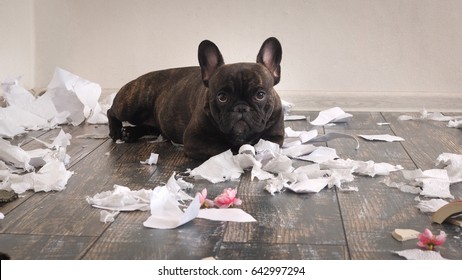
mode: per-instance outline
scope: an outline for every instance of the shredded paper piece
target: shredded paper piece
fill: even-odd
[[[198,214],[197,218],[201,218],[211,220],[217,221],[240,222],[256,222],[255,218],[250,215],[241,209],[237,208],[210,208],[208,209],[201,209]]]
[[[148,159],[144,161],[140,161],[141,164],[150,165],[157,164],[158,159],[159,155],[160,154],[152,153],[151,153],[149,158]]]
[[[446,259],[442,257],[440,253],[436,251],[427,250],[415,249],[408,249],[410,250],[395,251],[393,252],[409,260],[446,260]]]
[[[331,122],[345,122],[351,119],[352,115],[348,113],[345,113],[341,108],[337,107],[334,107],[329,109],[321,111],[316,119],[310,122],[311,125],[320,126],[325,125]]]
[[[384,141],[389,142],[404,141],[404,139],[400,137],[392,135],[386,134],[383,134],[379,135],[357,135],[367,140],[374,141]]]

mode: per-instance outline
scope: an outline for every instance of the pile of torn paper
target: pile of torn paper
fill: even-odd
[[[342,187],[342,183],[354,181],[353,174],[364,175],[373,177],[377,175],[387,175],[391,172],[403,169],[400,165],[395,166],[387,163],[376,163],[372,161],[360,161],[339,159],[334,149],[322,146],[316,146],[309,144],[309,149],[304,150],[305,155],[299,155],[294,158],[310,161],[310,164],[295,168],[291,159],[286,153],[285,148],[280,148],[277,144],[262,139],[254,146],[244,145],[236,156],[229,150],[213,157],[194,169],[188,171],[190,176],[196,179],[204,179],[214,183],[238,179],[247,170],[251,170],[251,179],[268,180],[265,189],[272,194],[279,192],[286,188],[298,193],[307,193],[318,192],[324,188],[336,186],[342,191],[350,191],[358,189]]]
[[[389,177],[382,181],[385,185],[393,188],[397,188],[404,192],[416,194],[430,199],[427,200],[423,200],[419,197],[415,198],[418,202],[417,206],[423,213],[431,213],[435,212],[440,208],[449,202],[443,199],[454,199],[454,197],[450,191],[450,186],[454,184],[462,182],[462,155],[450,153],[441,153],[436,160],[436,168],[422,171],[421,169],[411,170],[402,170],[402,172],[405,182],[391,182]]]
[[[60,68],[56,68],[52,79],[48,85],[47,90],[43,95],[37,97],[27,90],[20,86],[18,79],[4,81],[1,85],[3,92],[3,97],[7,103],[7,107],[0,107],[0,137],[4,137],[11,138],[28,130],[52,129],[61,124],[67,124],[78,125],[84,121],[94,124],[99,123],[107,123],[106,111],[111,104],[101,105],[98,103],[101,93],[101,87],[97,84],[84,79]]]
[[[254,218],[242,210],[237,208],[201,209],[200,199],[199,195],[192,197],[188,195],[185,191],[194,187],[191,183],[185,182],[182,178],[176,179],[174,173],[165,185],[156,187],[153,189],[131,190],[127,187],[114,185],[114,191],[107,191],[99,193],[91,197],[87,197],[87,202],[94,207],[102,209],[100,217],[102,222],[110,222],[122,211],[144,211],[151,210],[151,216],[142,224],[147,228],[170,229],[178,227],[196,218],[223,221],[248,222],[255,222]],[[187,201],[190,201],[188,205]]]
[[[43,144],[45,148],[26,151],[19,146],[12,145],[9,141],[0,138],[0,189],[14,192],[20,194],[28,190],[49,192],[47,191],[60,191],[64,189],[67,183],[68,179],[72,176],[73,172],[67,170],[66,166],[69,162],[70,158],[66,153],[66,148],[70,143],[71,135],[61,131],[51,144],[35,139]]]

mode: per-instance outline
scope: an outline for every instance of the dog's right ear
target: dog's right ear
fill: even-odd
[[[200,43],[198,50],[198,57],[200,68],[201,66],[202,79],[205,86],[208,87],[208,83],[211,77],[218,67],[224,64],[223,58],[217,46],[212,42],[208,40],[205,40]]]

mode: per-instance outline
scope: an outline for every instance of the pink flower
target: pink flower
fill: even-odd
[[[238,190],[234,189],[228,188],[223,191],[223,193],[216,197],[214,201],[215,205],[220,208],[226,208],[230,207],[234,205],[239,205],[243,202],[241,200],[235,197]]]
[[[209,208],[214,206],[214,202],[212,200],[208,199],[207,198],[207,189],[203,189],[201,192],[196,194],[196,196],[199,196],[200,203],[201,207]]]
[[[433,250],[435,246],[439,246],[443,244],[446,240],[446,234],[444,231],[440,231],[440,234],[436,236],[435,237],[429,229],[425,229],[423,233],[420,233],[418,237],[419,241],[417,243],[418,246],[424,248],[428,248],[429,250]]]

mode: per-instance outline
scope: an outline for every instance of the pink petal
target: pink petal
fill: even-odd
[[[433,237],[433,235],[429,229],[425,229],[424,232],[419,234],[418,237],[419,241],[423,243],[421,244],[428,244],[432,241]]]
[[[420,241],[418,243],[417,241],[417,246],[424,248],[427,248],[427,244],[425,244]]]
[[[444,231],[440,231],[440,234],[434,238],[433,242],[435,246],[439,246],[445,243],[446,239],[446,233]]]

